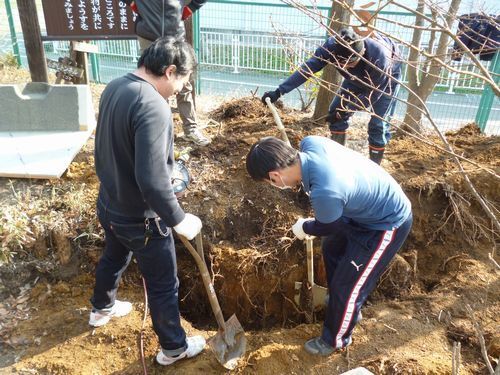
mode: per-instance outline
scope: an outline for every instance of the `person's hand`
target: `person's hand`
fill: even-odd
[[[188,6],[184,6],[182,11],[182,15],[181,20],[183,21],[187,19],[192,16],[193,12],[191,10]]]
[[[271,103],[272,103],[276,102],[281,96],[281,91],[280,93],[279,89],[277,89],[273,91],[269,91],[265,92],[261,99],[264,104],[266,104],[266,98],[270,97]]]
[[[294,234],[299,240],[304,240],[306,237],[308,235],[304,232],[303,227],[304,222],[311,220],[313,219],[311,218],[306,218],[308,219],[303,218],[299,218],[296,222],[292,227],[292,230]]]
[[[173,227],[173,228],[178,234],[183,236],[189,240],[191,240],[200,232],[202,227],[202,223],[200,219],[196,216],[188,213],[186,213],[185,217],[180,223]]]

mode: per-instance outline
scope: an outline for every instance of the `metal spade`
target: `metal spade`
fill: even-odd
[[[219,327],[218,333],[213,337],[208,340],[208,344],[218,360],[226,369],[233,370],[237,366],[239,361],[246,351],[246,338],[243,328],[237,318],[234,314],[225,322],[206,264],[199,254],[203,254],[203,249],[196,250],[185,237],[179,236],[181,240],[195,260],[199,269],[211,306]],[[196,239],[196,244],[202,244],[200,232]]]

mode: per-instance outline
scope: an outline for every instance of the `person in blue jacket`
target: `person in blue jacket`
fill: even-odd
[[[478,54],[481,61],[491,61],[496,52],[500,50],[500,16],[496,15],[489,16],[484,14],[475,13],[471,14],[465,14],[459,17],[457,36],[464,45],[474,54]],[[455,40],[453,48],[453,53],[452,58],[456,61],[460,61],[464,52]]]
[[[387,37],[375,33],[372,37],[363,39],[350,29],[341,29],[336,37],[331,37],[321,46],[317,48],[313,56],[279,86],[276,90],[266,92],[262,97],[263,103],[269,97],[273,103],[283,95],[302,85],[307,79],[330,63],[334,65],[344,79],[330,106],[327,118],[332,139],[345,146],[346,138],[346,132],[349,126],[350,119],[356,110],[366,110],[371,107],[372,116],[368,124],[369,158],[380,165],[386,145],[390,138],[389,123],[383,120],[392,115],[395,108],[397,92],[399,87],[398,82],[401,75],[401,62],[397,45]]]
[[[291,229],[298,239],[303,240],[308,235],[322,237],[322,248],[328,284],[329,296],[321,335],[305,342],[305,350],[314,355],[328,355],[351,344],[353,330],[360,317],[360,309],[370,293],[375,288],[377,281],[408,236],[413,221],[410,202],[397,182],[382,168],[361,155],[325,137],[311,136],[302,139],[299,152],[275,137],[263,138],[252,146],[246,158],[247,171],[254,180],[267,182],[280,189],[293,188],[300,185],[309,196],[314,213],[314,218],[299,218]]]

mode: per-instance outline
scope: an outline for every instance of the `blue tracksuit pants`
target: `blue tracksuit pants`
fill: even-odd
[[[321,337],[326,342],[336,348],[340,349],[350,344],[352,332],[357,322],[359,312],[363,304],[376,285],[377,281],[406,239],[410,231],[413,219],[411,214],[408,219],[397,229],[385,231],[367,229],[361,227],[355,223],[345,223],[338,227],[333,234],[323,238],[322,248],[329,290],[329,300],[327,308]]]
[[[369,95],[369,93],[360,91],[359,87],[355,86],[347,80],[344,80],[337,94],[330,105],[329,112],[330,118],[336,118],[337,113],[341,119],[329,122],[330,131],[335,132],[345,132],[350,124],[350,120],[355,111],[363,110],[371,106],[371,111],[382,119],[372,115],[368,124],[368,135],[369,145],[375,147],[385,147],[391,137],[389,119],[394,113],[397,101],[393,98],[397,96],[399,89],[399,84],[394,80],[392,81],[387,94],[383,94],[376,100],[372,102],[371,97],[378,94],[375,92]]]

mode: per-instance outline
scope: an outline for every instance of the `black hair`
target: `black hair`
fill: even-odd
[[[344,62],[354,57],[359,57],[355,53],[359,54],[363,51],[364,43],[361,37],[357,35],[354,31],[349,28],[340,29],[337,37],[335,46],[333,52],[340,61]]]
[[[184,76],[189,74],[195,70],[196,66],[196,60],[193,48],[185,41],[181,38],[167,37],[162,37],[153,42],[149,47],[144,50],[137,64],[138,68],[144,67],[147,71],[156,76],[160,76],[164,75],[166,69],[171,65],[176,66],[176,75]]]
[[[249,151],[246,160],[246,167],[249,174],[253,179],[258,181],[269,180],[269,172],[285,168],[293,165],[299,161],[299,154],[297,150],[287,145],[286,143],[279,139],[274,137],[266,137],[253,144]]]

